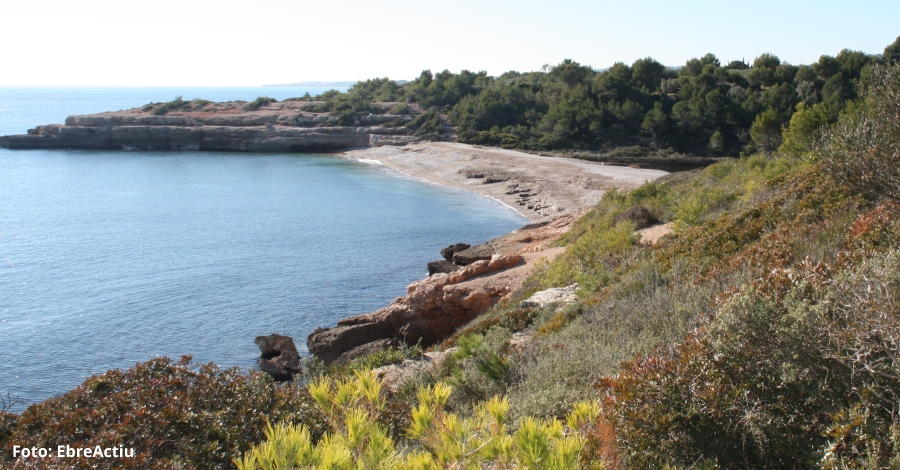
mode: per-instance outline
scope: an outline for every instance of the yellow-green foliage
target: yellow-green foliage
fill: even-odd
[[[304,425],[281,424],[267,429],[265,442],[255,446],[239,460],[234,461],[240,470],[276,470],[316,468],[336,469],[354,469],[358,468],[379,469],[402,468],[402,460],[396,451],[395,446],[385,427],[377,422],[377,413],[384,405],[381,394],[382,383],[368,371],[357,371],[352,378],[333,379],[326,376],[320,377],[309,384],[309,392],[331,425],[332,432],[325,435],[316,444],[312,443],[310,434]]]
[[[749,203],[752,196],[765,186],[766,182],[797,168],[801,163],[791,158],[769,158],[757,155],[734,160],[725,160],[701,170],[670,175],[660,181],[648,183],[628,193],[608,192],[594,209],[579,221],[559,243],[568,245],[567,251],[552,262],[538,267],[536,271],[537,281],[531,281],[544,288],[562,286],[578,281],[582,293],[598,291],[613,282],[616,269],[633,249],[637,241],[633,234],[633,226],[624,221],[612,226],[612,217],[627,208],[640,205],[646,207],[664,222],[675,222],[677,228],[690,227],[715,219],[724,212]]]
[[[551,264],[544,273],[542,287],[563,286],[577,281],[582,288],[594,290],[604,287],[611,279],[616,256],[624,252],[636,243],[633,226],[629,221],[618,223],[614,228],[607,225],[607,230],[591,230],[583,235],[570,245],[564,254]]]
[[[579,468],[581,451],[585,444],[583,434],[600,413],[596,403],[578,403],[568,415],[564,423],[558,419],[540,420],[525,418],[514,433],[507,429],[508,400],[498,396],[478,405],[470,418],[444,411],[453,389],[442,383],[420,388],[417,395],[419,404],[413,409],[411,424],[407,433],[419,450],[413,451],[400,451],[384,428],[375,422],[375,413],[383,404],[381,397],[381,383],[371,372],[357,372],[353,378],[337,379],[321,378],[309,385],[309,391],[331,423],[333,431],[314,444],[305,426],[284,423],[268,427],[265,441],[234,461],[239,470],[342,469],[481,469],[486,464],[493,464],[495,468],[509,468],[562,470]]]

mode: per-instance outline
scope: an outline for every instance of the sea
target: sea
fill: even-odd
[[[522,226],[528,220],[501,203],[471,193],[421,182],[378,165],[327,154],[259,154],[202,152],[25,150],[0,149],[0,396],[15,401],[14,412],[74,388],[90,376],[162,356],[176,359],[188,354],[199,362],[253,370],[259,353],[254,337],[274,333],[290,335],[304,354],[306,338],[316,327],[333,326],[340,318],[377,310],[404,293],[407,284],[427,276],[426,263],[440,258],[439,249],[456,242],[479,243]],[[201,88],[0,87],[0,135],[21,134],[39,124],[62,123],[68,115],[127,109],[176,98],[250,101],[262,95],[278,99],[320,93],[328,89],[279,87]]]

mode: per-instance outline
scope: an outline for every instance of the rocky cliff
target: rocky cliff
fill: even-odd
[[[295,152],[336,150],[359,147],[389,145],[402,145],[420,140],[405,126],[414,116],[372,115],[357,117],[351,126],[340,126],[338,118],[327,113],[310,112],[293,102],[273,103],[252,111],[240,103],[213,103],[198,110],[171,112],[159,116],[139,108],[111,113],[67,117],[65,124],[42,125],[30,130],[27,134],[0,137],[0,147],[15,149],[42,149],[65,148],[72,149],[181,150],[208,150],[262,152]]]

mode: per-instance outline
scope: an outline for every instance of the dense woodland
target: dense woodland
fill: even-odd
[[[687,109],[704,153],[716,131],[723,135],[724,150],[744,151],[751,141],[762,151],[687,172],[675,173],[626,193],[612,191],[559,242],[567,251],[539,268],[514,295],[457,332],[437,349],[458,348],[438,367],[389,391],[371,373],[372,368],[421,356],[421,348],[407,346],[366,356],[338,368],[307,360],[303,380],[277,387],[268,376],[161,358],[92,377],[78,388],[16,414],[0,411],[0,466],[10,468],[86,468],[393,469],[900,469],[900,70],[896,42],[881,59],[849,52],[795,70],[764,55],[753,68],[720,67],[711,57],[696,61],[696,68],[658,81],[680,86],[675,92],[597,95],[620,73],[634,80],[636,65],[598,73],[568,62],[547,73],[494,79],[475,74],[424,76],[402,89],[385,80],[364,82],[345,94],[333,94],[327,105],[339,113],[402,96],[422,106],[434,106],[458,120],[496,96],[524,96],[544,105],[492,116],[529,116],[533,119],[482,131],[495,136],[520,126],[540,132],[549,121],[563,122],[564,97],[582,96],[586,116],[594,116],[575,142],[585,143],[617,125],[630,137],[671,144],[687,138],[674,116]],[[131,460],[12,460],[12,445],[133,446],[140,454]],[[632,220],[616,217],[639,206],[676,229],[653,246],[639,243]],[[520,308],[520,301],[538,290],[578,283],[578,301],[563,308]],[[607,111],[629,102],[644,115],[631,135],[622,120],[605,121]],[[659,135],[647,135],[644,124],[656,108],[667,127]],[[767,114],[777,117],[768,148],[758,137]],[[750,140],[741,145],[738,131],[722,129],[722,122],[749,126]],[[733,72],[745,77],[747,87],[730,82]],[[530,340],[511,345],[514,333],[525,333]],[[519,86],[530,78],[542,89]],[[796,79],[808,70],[816,81]],[[535,141],[557,132],[554,126]]]
[[[496,77],[464,70],[459,73],[423,71],[418,78],[401,86],[386,77],[359,82],[344,93],[333,91],[317,97],[328,102],[319,109],[335,112],[350,124],[358,114],[387,111],[372,105],[372,101],[415,103],[426,113],[413,127],[421,127],[419,135],[434,136],[440,123],[432,111],[450,116],[460,142],[533,150],[575,149],[598,150],[637,146],[647,149],[668,149],[685,154],[716,157],[774,151],[782,142],[782,128],[788,126],[794,114],[800,112],[806,129],[835,121],[843,108],[858,97],[862,81],[876,65],[900,61],[900,41],[893,42],[880,56],[844,49],[834,56],[824,55],[811,65],[791,65],[768,53],[755,58],[751,64],[737,60],[724,64],[712,54],[690,60],[678,69],[667,67],[651,58],[640,59],[629,65],[620,62],[601,72],[568,59],[554,67],[546,66],[539,72],[508,72]],[[402,114],[410,111],[402,104],[387,112]],[[797,135],[794,140],[808,141],[809,135]]]

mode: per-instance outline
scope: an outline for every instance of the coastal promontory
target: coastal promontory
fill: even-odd
[[[351,148],[388,145],[400,145],[421,140],[409,125],[415,118],[414,111],[404,111],[410,114],[389,114],[395,103],[375,103],[384,108],[384,114],[371,113],[348,120],[329,112],[318,112],[318,102],[301,100],[278,102],[263,98],[252,102],[237,101],[217,103],[202,100],[183,101],[179,99],[166,103],[151,103],[140,108],[95,114],[68,116],[63,124],[40,125],[24,134],[0,137],[0,146],[12,149],[159,150],[190,150],[268,152],[290,152],[333,151]],[[432,139],[452,138],[452,127],[444,125]]]

